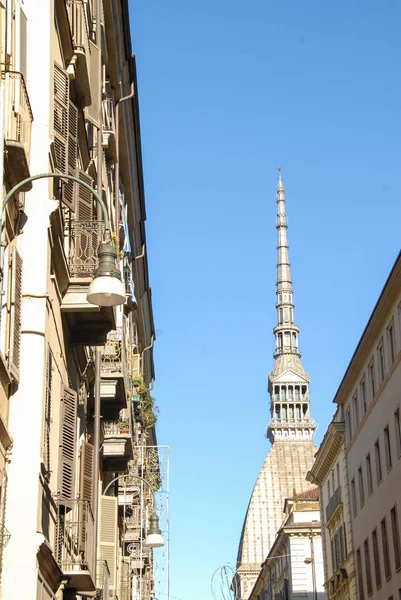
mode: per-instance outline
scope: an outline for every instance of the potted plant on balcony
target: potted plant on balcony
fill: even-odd
[[[120,434],[129,434],[129,423],[128,419],[124,419],[120,421],[119,426],[119,430]]]

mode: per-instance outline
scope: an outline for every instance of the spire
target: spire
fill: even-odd
[[[277,300],[276,305],[278,322],[274,330],[276,341],[275,359],[281,355],[291,354],[300,357],[298,346],[298,337],[299,329],[294,323],[294,312],[293,295],[287,237],[287,220],[285,206],[284,188],[281,173],[282,169],[278,166],[277,205],[277,219],[276,226],[278,234],[277,249],[278,254],[277,269]]]
[[[309,378],[301,363],[298,342],[299,329],[294,322],[294,311],[293,294],[287,237],[287,220],[285,207],[284,188],[281,173],[281,166],[278,170],[277,201],[277,216],[276,227],[278,234],[277,250],[278,254],[277,267],[277,288],[276,292],[277,324],[274,328],[275,342],[275,363],[272,371],[269,376],[268,388],[271,398],[271,418],[268,428],[267,435],[272,443],[276,440],[286,440],[291,441],[310,440],[316,427],[315,422],[310,417],[309,394]]]

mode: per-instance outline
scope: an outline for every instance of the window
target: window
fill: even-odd
[[[385,374],[384,355],[383,348],[383,344],[382,341],[378,348],[379,365],[379,369],[380,383],[384,380]]]
[[[386,466],[387,470],[391,469],[392,465],[391,448],[390,437],[389,428],[387,425],[384,430],[384,438],[385,450]]]
[[[371,461],[370,452],[366,457],[366,465],[367,477],[367,481],[368,495],[372,494],[373,490],[373,485],[372,472]]]
[[[397,456],[401,456],[401,428],[400,415],[400,411],[401,410],[397,409],[394,414],[395,435],[396,443],[396,448]]]
[[[389,552],[388,539],[387,532],[386,519],[384,518],[381,522],[382,547],[383,551],[384,569],[386,579],[389,579],[391,576],[391,570]]]
[[[400,538],[398,520],[396,504],[391,510],[391,523],[392,531],[393,545],[395,565],[397,571],[401,566],[401,559]]]
[[[359,495],[360,499],[360,504],[361,508],[362,508],[365,502],[364,484],[363,479],[362,467],[359,467],[358,472]]]
[[[337,463],[336,468],[337,484],[337,486],[340,486],[340,472],[339,463]]]
[[[328,499],[329,501],[331,497],[331,491],[330,478],[327,483]]]
[[[366,392],[365,379],[363,378],[360,383],[361,400],[362,406],[363,414],[365,414],[367,409],[366,396]]]
[[[360,420],[359,417],[359,416],[358,395],[356,391],[353,397],[353,405],[354,415],[355,425],[355,429],[357,429]]]
[[[352,430],[351,411],[349,406],[346,411],[346,430],[347,440],[349,443],[352,437]]]
[[[352,506],[354,518],[357,514],[357,509],[356,494],[355,479],[353,478],[351,482],[351,492]]]
[[[379,441],[378,439],[375,443],[375,452],[376,472],[376,477],[377,483],[380,483],[382,479],[382,468],[381,464],[380,445]]]
[[[369,545],[369,541],[367,538],[364,542],[365,569],[366,574],[367,592],[370,596],[373,592],[372,580],[371,567],[370,554]]]
[[[335,479],[334,470],[333,468],[331,476],[332,478],[332,483],[333,495],[335,490],[336,489],[335,484]]]
[[[359,547],[356,552],[357,572],[358,587],[359,593],[359,600],[364,600],[365,597],[364,592],[363,577],[362,566],[361,553]]]
[[[376,393],[375,383],[374,370],[374,363],[373,359],[368,368],[369,374],[370,383],[371,389],[372,397],[373,399]]]
[[[393,322],[391,322],[387,329],[388,347],[389,345],[389,353],[391,364],[394,362],[395,354],[394,335]]]
[[[372,535],[373,557],[374,563],[375,575],[376,587],[378,588],[382,585],[381,571],[380,556],[378,546],[377,528],[373,530]]]

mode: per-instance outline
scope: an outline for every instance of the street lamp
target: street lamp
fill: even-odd
[[[159,518],[156,512],[155,508],[156,504],[155,499],[155,493],[150,483],[145,479],[137,475],[129,474],[124,474],[114,478],[106,487],[104,491],[103,495],[106,495],[112,484],[121,479],[128,478],[126,477],[138,479],[143,482],[148,486],[152,493],[153,507],[152,513],[149,519],[149,528],[145,540],[144,544],[151,548],[155,548],[164,546],[164,542],[159,525]]]
[[[27,184],[35,180],[44,178],[63,179],[71,180],[85,188],[94,195],[102,210],[105,225],[104,238],[98,250],[99,263],[91,283],[88,290],[87,297],[88,302],[100,306],[115,306],[123,304],[126,300],[125,288],[121,278],[120,272],[116,265],[117,255],[116,249],[111,242],[110,223],[106,207],[101,197],[90,185],[76,177],[68,174],[50,173],[44,173],[28,177],[16,185],[9,191],[3,199],[0,216],[0,232],[2,232],[3,222],[3,214],[7,204],[14,194]],[[3,267],[4,252],[1,258],[1,271]],[[4,247],[6,243],[2,240],[0,245]]]

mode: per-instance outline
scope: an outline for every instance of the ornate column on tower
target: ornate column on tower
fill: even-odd
[[[306,480],[306,475],[312,466],[317,449],[311,439],[317,424],[310,418],[309,388],[309,378],[301,363],[298,340],[299,330],[294,321],[294,306],[287,237],[287,220],[285,206],[284,190],[280,167],[277,189],[277,219],[276,226],[278,234],[277,288],[276,292],[277,324],[273,330],[275,338],[274,367],[268,378],[268,391],[270,395],[270,412],[271,416],[267,431],[267,436],[272,445],[261,469],[253,490],[244,522],[238,552],[236,574],[233,585],[236,600],[247,600],[258,576],[262,563],[268,554],[283,519],[283,509],[285,499],[293,496],[294,490],[299,493],[311,486]]]

